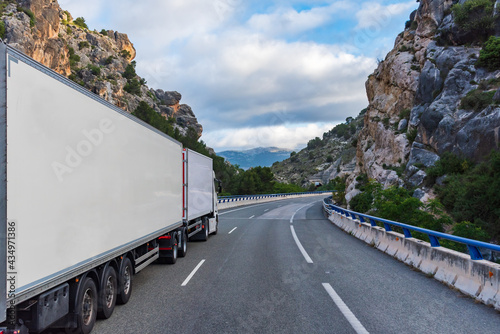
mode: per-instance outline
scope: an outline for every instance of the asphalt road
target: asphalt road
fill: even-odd
[[[205,242],[189,242],[187,255],[174,265],[153,264],[134,277],[132,296],[128,304],[118,306],[110,319],[98,321],[92,334],[133,333],[394,333],[500,333],[500,314],[493,309],[476,303],[471,299],[416,271],[340,230],[326,219],[322,212],[321,197],[310,197],[255,205],[222,211],[220,216],[219,233]]]

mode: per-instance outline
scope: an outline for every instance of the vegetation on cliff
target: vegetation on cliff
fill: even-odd
[[[398,35],[394,48],[368,79],[366,86],[369,101],[362,130],[356,136],[356,168],[348,174],[345,189],[339,181],[336,189],[340,190],[335,199],[338,204],[347,205],[354,210],[397,221],[473,239],[492,242],[500,242],[500,194],[500,156],[498,142],[498,131],[500,125],[500,37],[494,34],[500,30],[500,19],[494,8],[495,0],[471,0],[458,2],[421,0],[419,9],[411,15],[404,32]],[[443,246],[462,251],[466,250],[463,245],[442,241]],[[310,142],[309,149],[320,146],[320,142],[316,139]],[[416,234],[418,238],[427,239],[424,235]]]
[[[344,123],[340,123],[330,130],[323,134],[322,138],[317,137],[309,141],[306,147],[298,152],[292,152],[289,158],[283,161],[275,163],[271,168],[275,175],[277,181],[292,184],[297,184],[305,188],[314,187],[314,183],[320,183],[326,185],[332,180],[338,179],[332,182],[337,183],[348,173],[354,169],[355,149],[359,132],[363,126],[363,118],[366,110],[362,110],[356,118],[348,117]]]

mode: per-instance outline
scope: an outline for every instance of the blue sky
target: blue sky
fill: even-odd
[[[305,145],[308,140],[321,135],[349,116],[355,116],[368,104],[364,84],[368,76],[376,67],[377,59],[383,59],[393,45],[397,34],[401,32],[409,15],[419,4],[414,0],[377,0],[373,1],[329,0],[302,1],[298,0],[247,1],[239,0],[59,0],[60,6],[76,17],[84,17],[90,29],[111,29],[128,34],[137,51],[137,73],[148,80],[149,87],[180,92],[183,97],[181,102],[190,105],[204,128],[202,139],[217,151],[274,146],[293,149]]]

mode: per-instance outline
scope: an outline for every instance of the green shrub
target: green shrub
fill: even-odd
[[[87,67],[92,73],[93,75],[98,76],[99,76],[101,72],[101,68],[98,66],[92,64],[88,64]]]
[[[370,192],[363,192],[353,197],[349,203],[351,209],[354,211],[362,213],[366,213],[367,212],[371,209],[373,200],[373,194]]]
[[[334,160],[334,158],[330,155],[328,155],[326,159],[327,164],[328,163],[332,163]]]
[[[313,148],[321,147],[323,143],[321,139],[319,137],[315,137],[315,138],[309,141],[307,145],[307,149],[310,150],[315,149]]]
[[[475,224],[468,221],[463,221],[454,225],[452,230],[454,235],[475,240],[486,242],[490,240],[489,234],[479,226]],[[441,245],[448,248],[463,252],[467,252],[467,246],[464,244],[453,242],[446,240],[441,241]]]
[[[485,43],[483,47],[480,51],[479,59],[476,66],[481,66],[486,68],[491,71],[495,70],[500,69],[500,37],[491,36]]]
[[[457,4],[453,5],[452,10],[454,17],[454,21],[463,31],[474,33],[484,37],[489,35],[494,27],[495,16],[494,15],[494,5],[495,1],[489,0],[469,0],[461,4]]]
[[[91,45],[87,42],[89,41],[82,41],[78,43],[79,50],[82,50],[80,49],[88,47]]]
[[[66,33],[69,35],[70,34],[72,34],[72,29],[68,26],[66,29]]]
[[[446,178],[443,186],[437,188],[437,192],[442,202],[455,221],[468,221],[473,223],[480,227],[494,240],[499,240],[500,236],[500,192],[497,190],[500,189],[500,152],[494,151],[481,163],[473,166],[469,163],[463,163],[458,166],[455,162],[455,167],[458,172],[448,174]]]
[[[427,168],[427,175],[432,178],[436,178],[444,175],[451,174],[462,174],[468,170],[472,164],[471,162],[464,158],[462,158],[450,152],[446,152],[441,155],[440,159],[436,162],[434,166]]]
[[[5,24],[3,20],[0,20],[0,38],[4,39],[5,37],[6,30],[5,28]]]
[[[106,31],[108,30],[102,29],[100,32],[101,35],[107,36],[108,32]]]
[[[75,50],[71,47],[69,47],[68,50],[69,50],[69,54],[70,66],[71,69],[75,69],[76,65],[80,60],[80,56],[76,54],[75,55]]]
[[[403,109],[399,114],[400,121],[402,119],[409,119],[410,113],[411,113],[411,109],[407,108],[405,109]]]
[[[106,58],[105,63],[106,65],[110,65],[113,61],[114,57],[112,56],[108,56],[110,57]]]
[[[408,129],[406,135],[409,142],[412,143],[414,142],[418,134],[418,132],[417,128],[411,128],[413,129]]]
[[[3,2],[0,2],[0,15],[3,15],[3,13],[6,7],[9,3],[5,1],[1,1]]]
[[[137,75],[135,70],[136,64],[136,63],[137,62],[133,61],[129,64],[128,64],[122,76],[127,79],[131,79],[136,77]]]
[[[355,188],[360,190],[363,191],[366,189],[366,185],[368,184],[369,180],[369,179],[366,173],[362,174],[360,174],[360,175],[356,177],[357,184],[356,184]]]
[[[141,86],[140,81],[134,78],[130,80],[129,79],[126,85],[124,86],[124,90],[129,93],[132,94],[136,95],[140,95],[141,92],[140,89]]]
[[[388,126],[390,122],[390,118],[388,117],[384,117],[382,121],[382,122],[386,128]]]
[[[85,24],[85,19],[83,17],[79,17],[77,18],[72,22],[75,24],[75,25],[85,29],[88,29],[88,27],[86,23]]]
[[[30,9],[22,7],[17,7],[17,11],[22,12],[29,16],[30,20],[30,27],[34,27],[36,23],[36,19],[34,14]]]
[[[129,51],[127,50],[121,50],[120,53],[120,55],[124,58],[129,59],[127,58],[131,58],[131,55]]]
[[[460,109],[469,110],[473,110],[477,112],[482,110],[493,103],[493,97],[496,91],[487,91],[485,92],[479,89],[475,89],[467,93],[465,97],[462,98],[460,105]]]

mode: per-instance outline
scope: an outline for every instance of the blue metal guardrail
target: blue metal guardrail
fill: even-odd
[[[397,226],[403,229],[405,238],[412,238],[411,231],[421,232],[428,236],[432,247],[440,247],[439,239],[445,239],[464,244],[468,247],[470,256],[472,260],[481,260],[484,258],[478,248],[483,248],[493,251],[500,252],[500,245],[493,244],[456,236],[444,233],[418,227],[406,224],[359,213],[339,207],[333,204],[331,197],[323,199],[323,206],[326,212],[330,214],[334,212],[343,215],[348,218],[357,219],[362,223],[369,222],[373,226],[378,226],[377,222],[382,223],[386,231],[392,231],[391,226]]]
[[[273,194],[251,195],[226,196],[224,196],[218,197],[218,203],[234,202],[238,201],[242,201],[256,199],[260,199],[276,197],[286,197],[294,195],[318,194],[332,193],[332,191],[320,191],[316,192],[311,192],[293,193]]]

